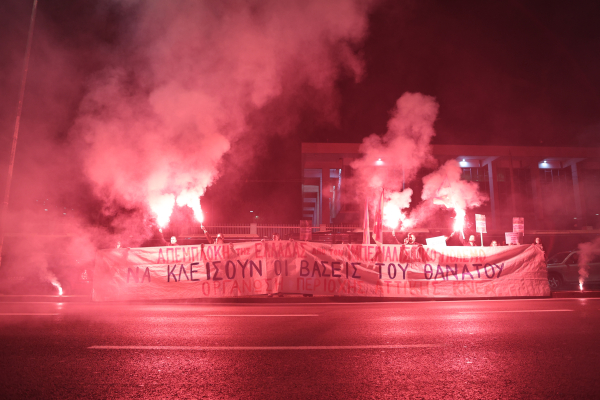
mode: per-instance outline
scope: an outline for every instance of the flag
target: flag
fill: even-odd
[[[382,189],[381,195],[377,205],[373,230],[375,242],[379,245],[383,243],[383,201],[384,189]]]
[[[434,198],[433,199],[433,204],[438,205],[443,205],[447,208],[451,208],[451,200],[449,194],[446,189],[451,187],[447,175],[437,190]]]
[[[368,200],[368,198],[366,198],[365,205],[365,209],[363,225],[363,244],[367,244],[366,245],[370,244],[370,240],[369,221]]]

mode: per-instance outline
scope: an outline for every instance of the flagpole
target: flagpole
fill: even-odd
[[[369,222],[368,201],[368,196],[365,200],[365,210],[363,222],[363,245],[369,245],[370,243]]]

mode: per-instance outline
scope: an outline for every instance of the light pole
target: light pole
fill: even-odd
[[[38,0],[34,0],[33,5],[28,36],[20,90],[19,95],[16,118],[9,164],[4,196],[0,213],[0,265],[1,267],[5,224],[11,185],[17,143],[21,116],[22,112],[24,94],[29,62],[35,19]]]

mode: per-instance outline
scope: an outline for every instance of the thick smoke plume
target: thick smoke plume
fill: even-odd
[[[411,214],[411,220],[416,222],[425,219],[427,215],[431,215],[434,210],[440,208],[453,209],[456,214],[457,221],[455,230],[462,230],[466,210],[478,207],[488,200],[487,195],[479,192],[478,183],[461,180],[462,170],[457,160],[452,159],[443,164],[439,169],[428,175],[423,178],[423,191],[421,196],[423,201]]]
[[[289,131],[296,120],[286,117],[299,111],[278,107],[279,115],[260,118],[266,107],[282,98],[291,99],[306,88],[319,95],[310,99],[313,108],[332,111],[335,87],[338,76],[361,78],[363,65],[356,51],[366,34],[370,0],[247,0],[180,0],[158,1],[115,0],[95,2],[84,17],[75,14],[77,2],[39,8],[28,87],[18,154],[24,160],[15,170],[27,177],[14,180],[22,185],[21,197],[35,203],[36,214],[14,209],[9,229],[15,230],[27,220],[42,218],[45,227],[63,226],[66,219],[74,222],[59,243],[35,237],[26,244],[10,239],[11,255],[4,261],[32,267],[31,273],[47,281],[62,280],[55,268],[71,268],[56,261],[55,253],[60,252],[68,260],[87,265],[93,262],[95,250],[122,242],[123,247],[139,245],[156,232],[154,225],[166,225],[175,205],[182,207],[180,215],[193,215],[201,221],[200,197],[221,176],[223,157],[242,142],[259,143],[286,125]],[[14,47],[14,64],[20,66],[0,80],[0,84],[19,80],[23,49]],[[244,147],[231,156],[248,170],[254,148]],[[55,22],[51,12],[68,19],[74,29],[57,27],[66,21]],[[301,108],[302,100],[279,103]],[[34,246],[38,250],[35,257],[28,256]],[[4,124],[6,112],[0,112],[0,119]]]
[[[578,246],[580,253],[578,262],[579,268],[579,274],[580,276],[579,281],[581,286],[589,276],[589,264],[595,259],[600,259],[600,238],[596,238],[593,242],[580,243]]]
[[[397,101],[396,106],[392,113],[392,117],[388,123],[388,131],[382,137],[375,134],[365,138],[360,148],[362,154],[361,158],[351,164],[356,172],[356,180],[359,196],[369,196],[374,201],[374,194],[378,189],[385,188],[386,192],[385,196],[384,217],[386,226],[396,228],[404,217],[401,210],[410,207],[412,189],[403,190],[405,185],[414,179],[419,169],[425,166],[435,165],[435,161],[431,155],[430,141],[435,134],[433,124],[437,116],[439,106],[433,97],[417,93],[405,93]]]
[[[249,132],[246,117],[282,94],[284,89],[293,91],[302,85],[329,92],[341,70],[360,77],[362,65],[351,49],[366,34],[368,2],[344,0],[334,1],[182,1],[156,1],[126,2],[122,9],[133,23],[127,29],[112,63],[90,83],[88,93],[81,104],[79,117],[72,135],[82,139],[85,171],[106,204],[116,204],[128,208],[151,207],[161,226],[167,223],[174,204],[199,209],[198,199],[219,176],[219,163],[235,142]],[[271,127],[264,127],[262,135],[267,136]],[[106,207],[107,213],[111,213],[114,207]]]
[[[462,171],[457,160],[449,160],[437,170],[423,178],[422,202],[411,212],[409,217],[401,210],[409,208],[413,191],[405,186],[414,180],[420,168],[435,166],[436,162],[431,153],[431,141],[435,134],[433,125],[437,116],[439,106],[433,97],[417,93],[406,93],[398,99],[388,126],[388,132],[382,137],[374,134],[365,139],[360,149],[364,155],[351,166],[356,169],[357,183],[360,195],[370,197],[373,204],[376,200],[375,194],[379,188],[385,188],[384,224],[393,229],[400,227],[411,228],[441,206],[455,211],[462,221],[466,209],[481,206],[488,198],[479,192],[477,183],[460,180]]]

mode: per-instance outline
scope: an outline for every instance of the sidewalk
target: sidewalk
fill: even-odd
[[[223,298],[172,299],[127,301],[127,303],[226,303],[266,303],[270,304],[277,303],[322,303],[326,302],[333,303],[378,302],[419,301],[492,300],[538,298],[540,297],[483,297],[475,298],[471,297],[433,298],[395,297],[324,296],[305,297],[300,294],[288,294],[283,297],[268,297],[265,295],[260,295],[245,297]],[[0,294],[0,303],[13,302],[30,302],[83,303],[92,302],[91,295],[66,295],[62,296],[54,295],[6,295]],[[575,290],[571,291],[560,291],[552,292],[549,298],[600,298],[600,290],[586,290],[582,291]]]

